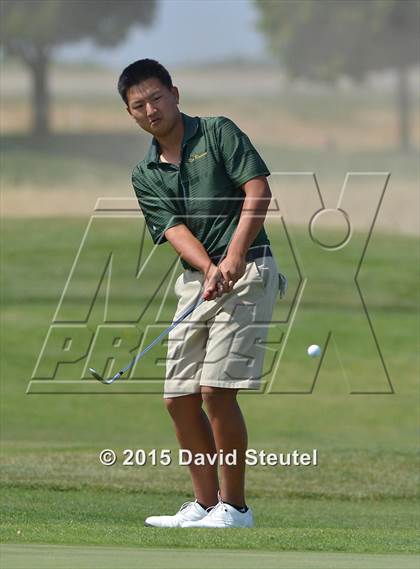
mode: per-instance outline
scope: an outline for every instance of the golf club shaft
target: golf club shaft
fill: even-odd
[[[140,359],[166,335],[188,316],[199,306],[206,300],[202,297],[198,303],[194,303],[189,307],[167,328],[160,334],[139,354],[124,368],[117,373],[112,379],[107,381],[107,383],[111,383],[117,379],[136,364],[139,359]]]

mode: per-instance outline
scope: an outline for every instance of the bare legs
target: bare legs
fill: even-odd
[[[165,399],[166,405],[174,423],[176,435],[179,442],[180,447],[191,451],[193,455],[196,453],[212,453],[216,452],[214,439],[209,421],[201,406],[202,402],[201,394],[197,394]],[[196,497],[199,502],[207,506],[213,505],[217,503],[218,480],[216,467],[208,464],[203,466],[199,466],[191,464],[189,468]]]
[[[224,455],[236,450],[237,458],[235,465],[220,465],[220,491],[222,500],[241,506],[245,505],[244,487],[245,483],[245,454],[247,447],[247,432],[244,419],[236,399],[237,389],[209,387],[202,387],[202,395],[205,403],[213,434],[217,451],[223,450]]]
[[[236,399],[238,389],[203,387],[201,394],[189,395],[165,399],[166,405],[174,423],[176,435],[181,448],[189,449],[192,453],[213,453],[223,450],[224,455],[236,449],[237,457],[236,465],[220,465],[220,489],[222,500],[241,506],[245,504],[244,490],[245,472],[245,453],[247,446],[247,433],[245,423],[240,409]],[[201,503],[209,506],[217,503],[217,492],[219,488],[217,472],[217,465],[206,464],[201,466],[191,464],[189,467],[196,498]],[[203,400],[206,406],[207,416],[202,407]]]

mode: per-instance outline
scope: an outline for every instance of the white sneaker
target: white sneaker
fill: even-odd
[[[210,510],[208,514],[200,520],[196,521],[185,521],[181,523],[181,527],[186,528],[200,527],[201,528],[250,528],[254,526],[252,510],[249,507],[246,512],[242,513],[235,508],[227,504],[220,500],[214,508]]]
[[[181,527],[181,522],[196,521],[201,519],[207,515],[208,511],[200,506],[196,499],[194,502],[185,502],[175,515],[153,516],[147,517],[143,525],[154,527]]]

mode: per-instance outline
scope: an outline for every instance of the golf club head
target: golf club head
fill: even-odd
[[[123,371],[118,372],[115,376],[109,379],[105,379],[94,369],[89,367],[89,371],[94,378],[101,382],[105,384],[111,384],[123,374]]]
[[[109,379],[104,379],[94,368],[89,368],[89,371],[93,377],[99,381],[104,384],[111,384],[118,379],[127,371],[132,368],[139,359],[149,350],[160,341],[161,338],[172,330],[174,327],[185,319],[185,317],[192,313],[194,309],[205,301],[205,297],[201,297],[198,303],[195,303],[189,307],[186,311],[184,311],[180,317],[175,321],[165,330],[150,344],[139,354],[131,361],[129,365],[122,369],[115,375]]]
[[[106,380],[105,380],[101,377],[97,371],[92,368],[89,368],[89,371],[94,378],[103,383],[106,383]]]

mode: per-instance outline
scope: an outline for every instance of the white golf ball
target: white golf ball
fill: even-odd
[[[307,354],[311,357],[317,357],[321,354],[321,350],[320,346],[316,345],[310,345],[307,350]]]

